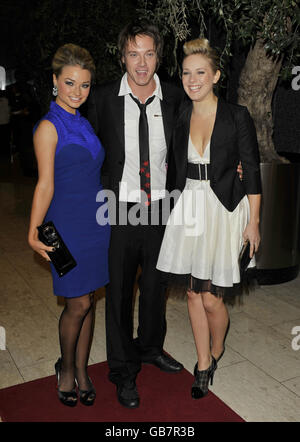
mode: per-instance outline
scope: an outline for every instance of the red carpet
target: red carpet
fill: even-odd
[[[4,422],[125,422],[243,422],[243,419],[227,406],[211,392],[204,398],[200,400],[193,400],[190,395],[190,390],[193,380],[193,376],[185,370],[178,374],[168,374],[151,365],[144,365],[137,379],[137,385],[141,400],[139,409],[126,409],[118,403],[116,395],[116,387],[107,379],[108,369],[107,362],[89,366],[89,374],[92,379],[97,391],[97,397],[93,407],[87,407],[78,402],[77,406],[73,408],[66,407],[59,402],[56,391],[56,376],[51,376],[0,390],[0,416]]]

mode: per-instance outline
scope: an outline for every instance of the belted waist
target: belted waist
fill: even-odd
[[[202,164],[188,163],[187,168],[187,178],[198,180],[210,180],[210,171],[211,169],[210,164]]]

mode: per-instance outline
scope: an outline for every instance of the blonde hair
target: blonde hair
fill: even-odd
[[[53,58],[52,63],[52,69],[57,78],[61,73],[62,69],[66,66],[74,66],[79,65],[83,69],[88,70],[91,74],[92,80],[95,75],[95,65],[93,60],[89,52],[85,49],[77,45],[69,43],[60,47],[56,52]]]
[[[220,69],[220,60],[218,55],[215,49],[210,46],[209,41],[205,38],[199,38],[186,42],[183,47],[184,57],[185,58],[190,55],[196,54],[200,54],[206,56],[209,61],[212,68],[213,72],[215,72]]]

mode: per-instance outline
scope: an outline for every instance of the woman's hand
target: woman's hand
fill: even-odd
[[[252,222],[250,221],[247,225],[243,234],[243,238],[245,242],[249,241],[250,243],[250,257],[252,258],[255,251],[255,254],[258,250],[260,242],[259,223],[257,222]]]
[[[33,250],[39,254],[48,261],[52,261],[51,260],[46,252],[46,251],[50,252],[54,251],[54,247],[48,246],[47,246],[41,242],[38,238],[38,233],[37,228],[36,230],[33,234],[29,234],[28,238],[28,242],[30,246]]]

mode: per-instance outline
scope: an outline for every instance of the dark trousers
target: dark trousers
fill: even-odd
[[[9,157],[10,155],[10,125],[8,124],[4,124],[6,125],[0,125],[0,155],[3,156]]]
[[[141,368],[141,362],[149,360],[156,356],[161,354],[166,331],[165,308],[166,301],[165,294],[165,288],[161,285],[159,272],[156,268],[157,261],[165,227],[161,225],[116,225],[111,228],[111,240],[109,254],[110,282],[107,288],[106,299],[106,322],[107,344],[107,355],[110,372],[110,380],[118,385],[128,380],[134,380]],[[141,271],[138,282],[140,292],[139,301],[137,340],[133,340],[133,295],[137,272],[140,265]]]

